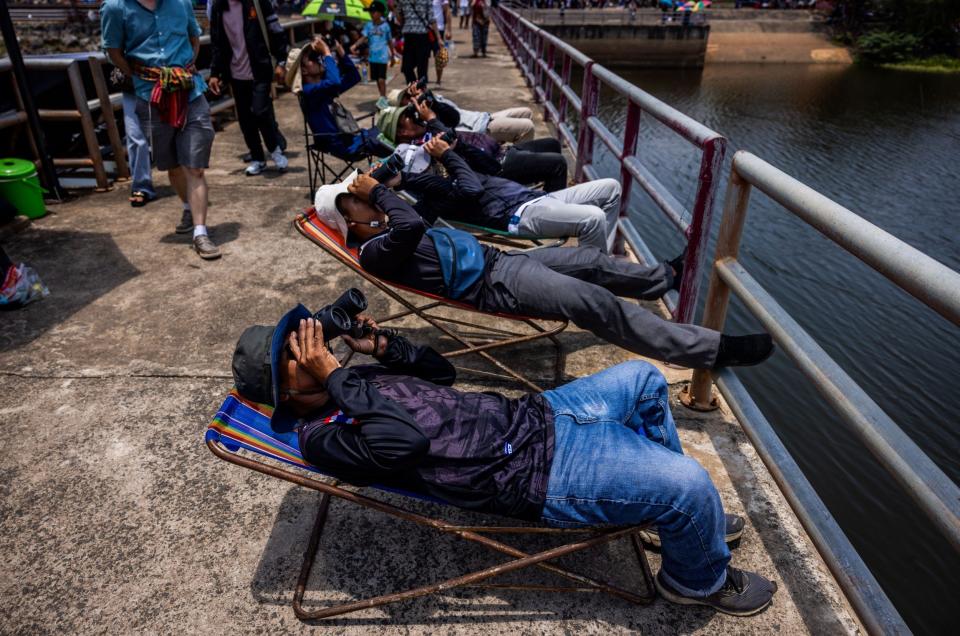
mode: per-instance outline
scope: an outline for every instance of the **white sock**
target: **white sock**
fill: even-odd
[[[198,225],[200,224],[194,226],[193,235],[194,239],[199,236],[208,234],[206,225]]]
[[[188,211],[191,210],[190,204],[187,202],[183,202],[182,205],[182,207],[184,211]]]

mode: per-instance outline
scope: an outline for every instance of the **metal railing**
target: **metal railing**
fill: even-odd
[[[952,547],[960,553],[960,489],[893,421],[747,271],[737,256],[753,187],[952,322],[960,326],[960,274],[952,270],[748,152],[739,151],[733,159],[702,325],[722,332],[731,291],[736,294],[863,444],[949,541]],[[874,633],[907,633],[908,629],[733,371],[695,370],[685,402],[698,409],[711,404],[711,372],[717,380],[717,385],[865,625]]]
[[[736,294],[871,452],[960,553],[960,489],[827,354],[759,284],[736,258],[752,188],[758,189],[955,324],[960,325],[960,275],[751,154],[741,151],[734,156],[702,324],[722,332],[731,290]],[[515,12],[502,9],[494,14],[496,23],[538,100],[577,158],[577,179],[597,177],[591,163],[595,135],[618,157],[624,188],[623,213],[628,200],[629,184],[635,179],[675,225],[687,233],[690,247],[704,247],[725,145],[723,138],[634,87],[568,45],[519,17]],[[909,628],[735,373],[730,368],[718,371],[696,370],[684,401],[695,408],[711,407],[711,378],[715,378],[720,391],[869,633],[910,633]],[[682,208],[632,155],[643,110],[703,150],[696,206],[691,224],[684,228]],[[622,142],[596,118],[598,84],[602,82],[628,98],[627,121]],[[570,87],[571,65],[583,67],[583,100]],[[621,218],[620,228],[632,246],[643,242],[628,220]],[[568,106],[581,113],[577,132],[567,122]],[[687,257],[698,265],[683,283],[699,276],[701,257]],[[696,287],[685,297],[696,301]]]
[[[640,260],[649,263],[657,261],[627,215],[634,183],[638,184],[657,207],[686,239],[687,249],[684,265],[685,274],[678,297],[671,291],[665,298],[665,303],[678,322],[691,322],[694,316],[717,188],[726,147],[725,138],[626,81],[566,43],[522,18],[514,11],[501,7],[492,14],[507,45],[539,102],[543,104],[545,118],[555,123],[559,135],[576,157],[575,180],[596,179],[598,175],[593,165],[594,143],[598,138],[618,160],[622,190],[618,238],[618,250],[624,237]],[[693,208],[690,212],[651,172],[636,153],[641,117],[644,113],[696,147],[701,153]],[[597,116],[601,86],[611,89],[627,101],[627,116],[622,138],[612,132]],[[582,68],[583,78],[580,96],[570,83],[574,65]],[[578,123],[575,131],[568,118],[569,108],[578,113]]]
[[[664,12],[658,9],[640,9],[632,12],[628,9],[610,10],[580,10],[534,9],[515,9],[515,11],[523,18],[541,27],[546,26],[621,26],[625,27],[642,26],[652,26],[670,23],[674,24],[682,22],[684,12]],[[692,26],[706,24],[708,20],[708,11],[689,12],[689,21]]]

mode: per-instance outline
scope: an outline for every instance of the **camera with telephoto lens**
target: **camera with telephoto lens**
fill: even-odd
[[[369,326],[358,322],[356,316],[367,308],[368,304],[364,294],[359,289],[351,288],[346,291],[333,303],[324,307],[315,313],[313,317],[322,327],[324,340],[328,342],[340,336],[347,335],[356,338],[361,338],[373,331]]]
[[[380,183],[385,183],[399,174],[404,166],[404,162],[399,154],[394,153],[386,159],[376,168],[370,171],[370,176]]]

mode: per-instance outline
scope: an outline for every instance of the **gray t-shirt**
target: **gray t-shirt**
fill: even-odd
[[[432,11],[431,0],[399,0],[399,5],[403,15],[404,22],[402,29],[402,34],[426,34],[429,30],[429,22],[432,18]]]
[[[236,80],[254,80],[244,35],[244,27],[243,4],[238,0],[229,0],[223,14],[223,25],[232,49],[230,68],[231,77]]]

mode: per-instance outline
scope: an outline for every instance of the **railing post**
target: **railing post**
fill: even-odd
[[[637,142],[640,128],[640,123],[642,110],[639,105],[631,100],[628,105],[621,156],[619,157],[620,169],[621,194],[619,215],[622,219],[627,216],[632,188],[634,180],[630,172],[626,169],[625,162],[627,158],[635,155]],[[612,253],[619,254],[624,254],[624,239],[618,228]]]
[[[594,139],[594,134],[588,123],[590,118],[596,115],[599,103],[599,81],[594,77],[593,70],[594,63],[591,59],[585,66],[581,98],[581,107],[578,136],[578,152],[575,170],[575,181],[579,183],[584,181],[584,169],[592,163]]]
[[[563,56],[562,75],[562,86],[569,86],[572,69],[572,59],[567,55],[561,52]],[[558,105],[558,124],[566,121],[568,102],[566,94],[561,87]]]
[[[544,102],[552,104],[554,84],[548,72],[544,92]],[[548,44],[547,53],[547,66],[549,71],[553,71],[555,64],[555,47],[552,42]],[[544,110],[544,117],[545,121],[549,121],[550,112],[548,108]]]
[[[532,60],[533,66],[533,75],[534,81],[533,92],[534,102],[537,103],[541,102],[540,93],[542,86],[543,70],[538,61],[543,58],[544,50],[544,39],[541,33],[536,33],[536,59]]]
[[[679,294],[679,300],[674,320],[679,323],[691,323],[694,317],[703,266],[706,256],[706,246],[709,238],[714,202],[725,153],[726,141],[723,137],[715,137],[704,144],[698,181],[697,191],[690,225],[687,232],[687,250],[684,262],[684,275]]]
[[[734,163],[731,167],[729,183],[726,193],[723,212],[711,272],[710,281],[703,318],[703,326],[718,331],[723,331],[729,301],[730,289],[720,278],[716,270],[716,263],[737,258],[751,190],[750,184],[740,177]],[[686,406],[695,410],[712,410],[718,407],[712,395],[712,382],[711,371],[707,369],[694,369],[691,384],[680,393],[680,401]]]

